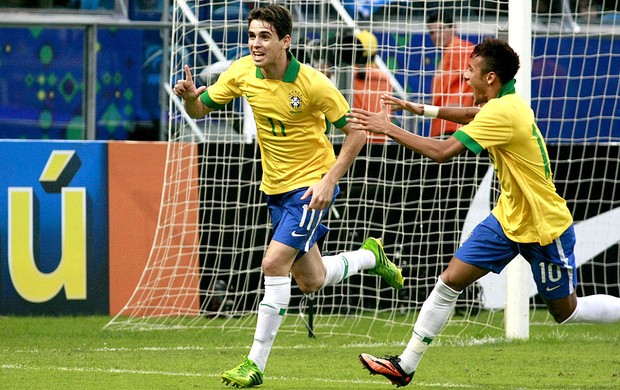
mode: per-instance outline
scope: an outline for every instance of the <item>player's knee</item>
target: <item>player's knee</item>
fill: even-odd
[[[316,292],[322,288],[322,282],[316,278],[309,279],[307,278],[295,278],[297,284],[302,293],[307,294],[311,294]]]
[[[570,316],[570,315],[567,316],[563,314],[552,313],[553,318],[556,323],[561,324],[565,322]]]
[[[295,281],[302,293],[307,294],[311,294],[316,292],[320,290],[323,285],[323,281],[317,277],[311,274],[293,274]]]
[[[577,301],[575,293],[574,293],[566,297],[552,300],[545,300],[547,307],[549,312],[557,323],[563,323],[572,316],[577,308]]]
[[[551,307],[548,307],[549,312],[552,316],[555,322],[559,324],[563,323],[573,314],[574,308],[570,308],[568,307],[559,309],[555,309]]]
[[[268,257],[264,257],[262,261],[262,265],[261,263],[263,273],[268,276],[277,276],[282,274],[281,266],[279,262],[274,259]],[[289,272],[285,272],[285,274],[287,273]]]

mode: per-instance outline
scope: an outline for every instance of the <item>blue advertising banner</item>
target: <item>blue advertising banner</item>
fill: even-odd
[[[61,315],[74,314],[108,314],[109,301],[107,143],[89,142],[43,142],[5,141],[0,144],[0,164],[2,171],[0,178],[0,228],[0,314],[34,315],[39,314]]]
[[[4,27],[0,30],[0,124],[0,138],[53,139],[83,140],[84,116],[83,97],[85,78],[84,70],[85,40],[85,30],[81,28],[40,28]],[[153,126],[151,122],[160,120],[161,107],[156,97],[160,82],[161,38],[157,30],[102,28],[97,29],[96,139],[101,140],[115,139],[120,140],[128,139],[137,126]]]

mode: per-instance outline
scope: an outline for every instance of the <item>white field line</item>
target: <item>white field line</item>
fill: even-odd
[[[183,372],[174,372],[124,369],[108,368],[93,368],[73,367],[51,366],[41,367],[17,364],[1,364],[0,369],[5,370],[36,371],[51,371],[73,373],[100,373],[161,376],[184,377],[196,377],[219,378],[219,374]],[[283,381],[287,382],[294,381],[310,381],[328,384],[348,384],[379,385],[392,386],[387,380],[337,380],[321,378],[295,377],[289,377],[281,376],[279,377],[268,377],[269,381]],[[472,385],[448,383],[432,383],[416,382],[416,387],[441,388],[468,388]]]
[[[165,347],[151,346],[134,348],[122,347],[109,347],[105,346],[96,348],[68,348],[60,349],[56,348],[44,349],[39,348],[21,349],[14,349],[6,348],[0,349],[0,351],[18,353],[62,353],[67,351],[80,352],[146,352],[151,351],[155,352],[194,351],[224,351],[249,349],[252,345],[248,344],[246,345],[218,346],[192,345]],[[503,337],[490,337],[474,338],[440,338],[434,341],[429,348],[440,347],[472,347],[486,345],[493,345],[514,342]],[[387,348],[386,352],[390,352],[397,353],[406,346],[406,342],[386,342],[372,343],[352,343],[334,346],[325,344],[313,344],[311,348],[322,349],[349,349],[372,348]],[[535,342],[538,340],[565,339],[570,336],[564,330],[559,329],[550,334],[543,336],[532,335],[528,341]],[[585,336],[587,340],[595,340],[602,341],[617,342],[617,338],[606,335],[587,332]],[[276,345],[271,349],[293,350],[297,349],[306,351],[309,348],[307,344],[299,344],[292,346],[280,346]]]
[[[24,353],[38,353],[42,352],[55,353],[64,352],[68,350],[76,352],[116,352],[151,351],[155,352],[176,351],[190,351],[233,350],[250,348],[250,345],[218,346],[186,345],[188,346],[160,347],[141,347],[137,348],[117,347],[84,348],[52,349],[43,349],[37,348],[12,350],[7,348],[4,349],[5,352]],[[436,340],[431,346],[467,346],[492,345],[508,341],[503,338],[486,337],[479,339],[468,339],[458,340],[454,339]],[[312,348],[345,349],[372,348],[383,347],[388,348],[399,348],[407,345],[403,342],[396,343],[392,342],[386,343],[353,343],[336,346],[324,344],[313,344]],[[289,350],[293,349],[308,350],[308,344],[300,344],[292,346],[273,346],[273,349],[285,349]]]
[[[212,375],[199,373],[177,372],[154,371],[146,370],[135,370],[111,368],[81,367],[73,367],[51,366],[42,367],[18,364],[3,364],[0,368],[8,370],[40,371],[78,372],[79,373],[85,372],[102,373],[128,374],[147,375],[170,376],[195,377],[202,377],[217,376],[214,374]]]

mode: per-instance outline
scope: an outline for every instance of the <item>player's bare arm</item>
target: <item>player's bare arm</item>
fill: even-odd
[[[204,104],[200,98],[200,96],[206,89],[205,85],[196,89],[189,66],[185,64],[184,68],[186,76],[185,80],[179,80],[174,87],[173,91],[175,94],[183,99],[185,109],[189,116],[193,118],[200,118],[206,116],[211,110]]]
[[[472,121],[478,112],[480,111],[480,107],[461,107],[447,106],[443,106],[438,108],[437,118],[465,125]]]
[[[437,110],[437,118],[461,124],[467,124],[472,121],[481,108],[477,107],[464,107],[445,106],[441,107],[435,107]],[[389,94],[382,94],[382,101],[391,107],[391,111],[406,110],[417,115],[427,115],[429,114],[425,111],[430,107],[420,103],[411,102],[401,99]]]
[[[366,133],[358,131],[352,131],[350,124],[346,124],[341,130],[346,136],[345,140],[334,164],[319,182],[309,187],[302,197],[302,199],[312,196],[309,206],[310,209],[322,210],[328,207],[332,199],[335,186],[352,164],[355,159],[366,142]]]
[[[465,146],[459,141],[453,137],[443,140],[419,136],[409,132],[392,123],[389,118],[387,106],[384,106],[382,111],[375,113],[360,109],[354,108],[347,118],[353,130],[363,130],[386,135],[402,145],[439,163],[447,162],[452,158],[465,150]]]

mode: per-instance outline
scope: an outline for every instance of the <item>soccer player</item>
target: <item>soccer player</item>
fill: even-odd
[[[353,130],[364,130],[385,134],[407,148],[441,163],[449,160],[467,149],[475,153],[487,150],[500,183],[501,194],[495,207],[489,216],[474,229],[470,237],[456,252],[423,305],[414,325],[411,339],[400,356],[375,357],[364,353],[359,358],[364,367],[374,374],[381,374],[398,386],[405,386],[410,382],[425,351],[447,322],[462,290],[489,272],[498,273],[519,253],[530,263],[539,294],[544,300],[555,321],[562,324],[582,322],[603,323],[620,321],[620,298],[607,295],[576,296],[577,277],[574,252],[575,236],[572,217],[564,199],[556,192],[545,142],[536,124],[533,112],[525,101],[515,93],[515,75],[519,67],[519,57],[508,44],[496,39],[488,38],[474,48],[465,78],[473,89],[474,103],[481,107],[438,107],[412,103],[384,94],[384,109],[377,114],[354,108],[348,118]],[[389,122],[388,107],[408,110],[416,114],[437,117],[465,125],[446,140],[417,136]]]
[[[289,303],[291,294],[291,274],[302,292],[310,294],[328,285],[333,285],[362,270],[381,276],[390,286],[399,289],[403,287],[402,271],[386,258],[380,239],[370,238],[365,241],[360,250],[322,258],[317,242],[327,234],[328,228],[321,223],[339,193],[338,182],[354,160],[366,141],[366,133],[351,130],[346,118],[350,108],[346,100],[325,75],[311,67],[300,63],[290,53],[292,25],[292,17],[288,9],[276,4],[271,4],[262,8],[255,8],[248,17],[248,34],[250,54],[235,61],[221,74],[216,83],[208,87],[195,87],[189,67],[185,66],[186,79],[176,82],[174,93],[183,99],[185,109],[192,118],[202,117],[237,97],[245,96],[253,109],[262,159],[263,176],[260,188],[265,194],[274,232],[262,261],[265,292],[259,306],[254,341],[249,354],[240,365],[220,374],[224,383],[243,388],[263,384],[265,366],[276,335]],[[326,134],[326,118],[347,135],[337,158]]]

